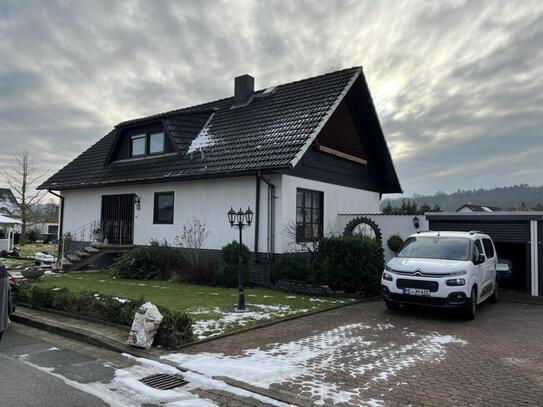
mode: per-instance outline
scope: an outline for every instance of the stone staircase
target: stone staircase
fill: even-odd
[[[81,270],[85,268],[90,269],[97,269],[104,268],[111,264],[115,257],[131,249],[134,245],[117,245],[94,242],[89,244],[70,254],[66,255],[62,265],[62,271],[74,271]]]

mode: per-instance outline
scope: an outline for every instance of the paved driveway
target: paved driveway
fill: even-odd
[[[311,398],[316,404],[357,405],[433,405],[437,406],[478,405],[543,405],[543,306],[514,303],[482,304],[475,321],[467,321],[452,314],[447,315],[418,309],[408,309],[395,312],[386,310],[382,302],[363,303],[194,346],[168,358],[178,363],[208,374],[228,376],[261,387],[287,391]]]

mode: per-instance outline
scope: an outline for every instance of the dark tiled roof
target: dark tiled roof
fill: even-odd
[[[251,172],[292,167],[301,156],[355,80],[362,73],[362,68],[356,67],[278,86],[266,96],[263,91],[257,91],[247,105],[233,107],[233,97],[197,106],[124,122],[42,184],[39,188],[66,189],[97,185],[215,176],[224,176]],[[162,122],[177,151],[176,154],[161,157],[119,161],[105,164],[118,134],[124,127],[158,120]]]

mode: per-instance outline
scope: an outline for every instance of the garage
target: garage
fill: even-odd
[[[480,231],[491,236],[494,242],[499,258],[504,258],[511,262],[513,271],[511,279],[503,282],[504,287],[524,291],[534,296],[543,295],[543,212],[512,212],[472,213],[447,212],[443,213],[427,213],[426,217],[429,222],[429,229],[433,231]]]

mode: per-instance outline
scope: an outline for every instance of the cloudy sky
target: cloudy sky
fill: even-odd
[[[234,76],[248,72],[256,77],[257,89],[356,65],[363,65],[405,193],[410,194],[526,183],[543,185],[543,2],[539,1],[328,1],[146,1],[0,1],[0,168],[9,162],[12,150],[28,149],[43,169],[53,173],[123,120],[177,108],[232,95]]]

